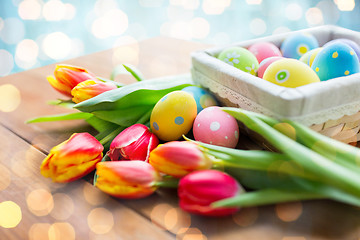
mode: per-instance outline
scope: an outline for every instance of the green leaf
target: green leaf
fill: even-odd
[[[55,115],[43,116],[31,119],[26,122],[27,123],[33,123],[44,122],[53,121],[72,120],[85,119],[85,120],[93,116],[93,114],[89,113],[79,112],[75,112],[77,113],[71,113],[59,114]]]
[[[111,110],[133,107],[139,105],[148,105],[155,104],[159,100],[165,95],[170,92],[183,89],[184,87],[192,85],[191,77],[187,76],[185,77],[170,79],[166,78],[147,80],[135,83],[116,89],[105,92],[93,98],[87,100],[75,105],[74,108],[84,112],[104,111]]]
[[[95,111],[91,113],[95,115],[95,116],[106,121],[114,123],[123,126],[130,126],[137,122],[141,117],[150,111],[153,107],[153,105],[139,105],[139,106],[121,109],[102,111]]]
[[[96,130],[99,132],[102,132],[108,130],[106,129],[117,128],[118,126],[118,125],[114,123],[101,119],[95,116],[93,116],[85,120],[88,122],[89,126],[90,125]]]
[[[124,68],[138,81],[143,81],[144,79],[141,75],[140,71],[134,67],[130,67],[129,65],[123,64]]]
[[[107,82],[113,83],[114,84],[118,87],[121,87],[125,85],[125,84],[120,83],[113,80],[106,79],[101,77],[97,77],[97,79],[99,79],[101,81],[106,83]]]
[[[51,100],[47,102],[47,104],[52,105],[60,106],[65,108],[72,109],[75,104],[72,100],[64,100],[58,99],[56,100]]]

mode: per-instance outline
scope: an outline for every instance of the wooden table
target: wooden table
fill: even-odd
[[[145,199],[128,201],[111,198],[100,191],[85,180],[81,180],[66,184],[56,184],[41,176],[39,169],[40,164],[51,148],[68,138],[73,132],[90,131],[89,127],[82,121],[56,122],[49,123],[25,124],[26,120],[37,116],[68,112],[69,110],[47,105],[47,101],[63,97],[53,90],[46,80],[46,76],[52,74],[55,65],[50,65],[1,78],[0,83],[0,240],[17,239],[43,240],[48,239],[155,239],[217,240],[250,239],[312,240],[325,239],[360,239],[360,212],[358,208],[330,201],[315,201],[299,202],[242,209],[235,216],[222,218],[208,218],[187,214],[178,208],[176,190],[163,190]],[[66,63],[85,67],[99,76],[108,77],[114,66],[124,63],[135,65],[147,78],[188,73],[191,65],[190,52],[208,47],[207,45],[168,38],[159,37],[140,42],[121,46],[116,48],[66,61]],[[121,75],[116,79],[129,83],[131,78],[126,75]]]

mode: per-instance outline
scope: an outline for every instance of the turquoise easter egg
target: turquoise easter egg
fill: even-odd
[[[356,73],[360,72],[360,67],[358,59],[356,54],[354,50],[350,46],[346,44],[341,42],[337,42],[329,45],[325,47],[319,52],[315,58],[311,67],[316,73],[319,77],[321,81],[325,81],[334,78],[346,76]]]
[[[198,113],[205,108],[212,106],[216,106],[219,104],[218,103],[214,96],[209,93],[209,92],[202,88],[197,86],[190,86],[185,88],[181,90],[190,93],[194,98],[196,102],[197,108],[197,113]]]

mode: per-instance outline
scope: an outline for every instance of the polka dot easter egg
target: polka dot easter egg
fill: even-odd
[[[264,59],[277,56],[277,57],[282,56],[282,55],[278,47],[274,44],[270,42],[260,42],[252,45],[248,48],[249,51],[253,53],[256,57],[259,63],[261,63]]]
[[[325,47],[334,43],[336,43],[341,42],[346,44],[350,46],[355,52],[359,60],[360,60],[360,46],[355,42],[349,39],[343,38],[338,38],[340,39],[335,39],[330,41],[326,43],[323,47]]]
[[[256,76],[256,75],[259,65],[258,61],[254,54],[252,53],[248,50],[244,48],[240,47],[232,47],[224,49],[219,55],[218,58],[219,59],[241,70]]]
[[[266,70],[264,74],[263,79],[278,85],[285,87],[293,88],[316,82],[320,82],[320,80],[316,73],[306,64],[298,60],[289,58],[285,58],[272,63]]]
[[[315,58],[311,67],[316,73],[319,77],[321,81],[325,81],[334,78],[346,76],[356,73],[360,71],[359,61],[355,52],[351,47],[344,43],[338,42],[329,45],[323,48],[323,50],[319,52]]]
[[[320,47],[316,38],[310,34],[300,33],[294,33],[285,38],[280,47],[283,57],[289,58],[300,59],[302,55],[311,50],[312,49]]]
[[[160,139],[164,141],[169,141],[178,140],[183,134],[187,134],[190,130],[197,115],[197,108],[196,103],[192,95],[186,92],[182,91],[174,91],[167,94],[157,102],[152,111],[150,119],[150,127],[153,133]]]
[[[196,102],[197,108],[197,113],[198,113],[202,110],[207,107],[213,106],[217,106],[218,104],[215,98],[208,92],[204,89],[200,87],[194,86],[185,87],[185,88],[181,90],[190,93],[194,98]]]
[[[193,134],[196,141],[198,141],[210,144],[232,148],[236,147],[239,137],[239,128],[236,119],[227,113],[222,111],[220,107],[214,107],[216,106],[206,108],[199,113],[194,122],[193,127]]]

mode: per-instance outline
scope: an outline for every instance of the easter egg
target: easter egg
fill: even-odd
[[[302,56],[299,60],[303,62],[311,67],[314,60],[317,55],[323,48],[321,47],[317,48],[316,48],[309,51]]]
[[[272,63],[278,60],[283,59],[283,57],[276,56],[274,57],[270,57],[265,59],[260,63],[258,71],[258,77],[263,78],[263,75],[268,66]]]
[[[282,56],[282,55],[278,47],[274,44],[270,42],[260,42],[252,45],[248,48],[249,51],[253,53],[256,57],[259,63],[260,63],[265,59],[271,57],[278,56]]]
[[[239,128],[236,119],[227,113],[223,111],[219,107],[214,106],[206,108],[199,113],[196,118],[193,125],[193,134],[196,141],[198,141],[210,144],[232,148],[236,147],[239,137]]]
[[[351,47],[344,43],[338,42],[329,45],[323,48],[323,50],[319,52],[315,58],[311,67],[316,73],[319,77],[321,81],[325,81],[334,78],[346,76],[359,72],[360,70],[359,62],[355,52]]]
[[[194,86],[185,87],[185,88],[181,90],[190,93],[194,98],[196,102],[197,108],[197,113],[198,113],[205,108],[211,106],[217,106],[218,104],[216,100],[213,95],[212,95],[204,89],[200,87]]]
[[[182,91],[174,91],[167,94],[158,101],[154,107],[151,114],[150,119],[150,127],[153,133],[161,140],[166,141],[178,140],[183,134],[187,134],[190,130],[192,126],[197,114],[197,108],[196,103],[192,95],[186,92]]]
[[[259,64],[255,55],[248,50],[244,48],[240,47],[232,47],[224,49],[219,55],[218,58],[219,59],[241,70],[251,74],[256,75],[257,70],[259,66]]]
[[[341,42],[346,44],[350,46],[355,52],[359,60],[360,60],[360,46],[355,42],[349,39],[343,38],[338,38],[340,39],[335,39],[330,41],[323,45],[325,46],[322,47],[325,47],[331,44]]]
[[[293,88],[316,82],[320,82],[320,80],[316,73],[306,64],[298,60],[289,58],[285,58],[280,60],[273,62],[265,71],[263,78],[264,79],[277,85],[286,87]]]
[[[280,48],[283,56],[289,58],[300,59],[301,56],[312,49],[320,47],[316,38],[310,34],[304,33],[294,33],[285,38],[285,39],[282,43]]]

